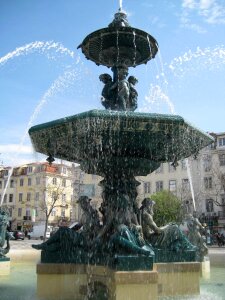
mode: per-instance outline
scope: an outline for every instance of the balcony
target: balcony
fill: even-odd
[[[31,220],[31,216],[23,216],[23,220]]]

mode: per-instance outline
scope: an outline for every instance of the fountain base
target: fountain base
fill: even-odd
[[[196,295],[200,294],[200,281],[199,283],[200,275],[200,263],[196,262],[186,262],[181,263],[156,263],[156,269],[158,273],[158,296],[167,296],[188,295]]]
[[[155,263],[152,271],[122,271],[114,270],[108,267],[100,266],[77,264],[43,264],[41,263],[37,265],[37,293],[39,297],[47,300],[68,299],[74,299],[78,300],[85,299],[102,299],[119,300],[128,299],[132,300],[137,299],[144,300],[148,299],[155,300],[162,296],[189,295],[196,295],[200,293],[200,263],[192,262],[187,263]]]

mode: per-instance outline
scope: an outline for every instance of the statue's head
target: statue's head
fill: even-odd
[[[87,196],[80,196],[78,200],[77,201],[78,204],[80,204],[81,208],[86,208],[90,205],[90,201],[93,199],[91,199]]]
[[[144,199],[142,202],[142,206],[145,207],[153,207],[155,203],[155,201],[154,201],[149,197],[145,198]]]
[[[138,83],[138,79],[134,76],[131,75],[131,77],[130,75],[128,79],[129,83],[130,83],[134,85],[137,83]]]
[[[105,73],[103,75],[102,73],[99,77],[100,81],[102,81],[104,83],[108,83],[112,81],[112,78],[109,74]]]

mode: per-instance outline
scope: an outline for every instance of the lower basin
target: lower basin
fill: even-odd
[[[12,260],[11,263],[11,271],[10,275],[0,277],[0,299],[9,300],[46,300],[36,296],[37,281],[36,270],[36,262],[27,262],[19,263]],[[196,300],[223,300],[225,293],[225,278],[224,265],[220,267],[213,265],[213,261],[211,261],[211,273],[209,279],[201,279],[200,295],[195,296],[191,295],[192,296],[162,297],[158,298],[161,300],[181,300],[185,299]],[[222,261],[220,262],[224,262],[225,252],[223,248],[215,257],[220,257]],[[211,248],[209,252],[212,252]]]

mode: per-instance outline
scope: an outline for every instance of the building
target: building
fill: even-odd
[[[9,210],[13,229],[28,229],[38,222],[44,222],[45,218],[46,207],[50,208],[55,199],[54,207],[50,213],[49,224],[56,225],[63,218],[71,222],[79,221],[81,216],[81,212],[77,202],[79,196],[86,195],[92,199],[92,204],[94,208],[98,209],[102,200],[101,195],[102,190],[99,183],[103,178],[93,174],[87,174],[80,169],[79,165],[74,164],[70,167],[63,164],[33,163],[13,169],[6,167],[0,169],[0,198],[3,203],[3,206],[7,206]],[[201,222],[206,224],[212,231],[223,230],[225,227],[225,133],[211,133],[216,142],[201,150],[196,157],[191,157],[178,162],[178,166],[174,167],[171,163],[164,163],[155,171],[147,176],[140,176],[136,179],[141,183],[138,187],[138,199],[140,203],[144,198],[162,190],[168,190],[175,194],[182,202],[187,213],[196,210]],[[6,193],[3,192],[7,185]]]
[[[168,190],[174,193],[179,198],[180,198],[187,212],[197,211],[200,221],[205,224],[213,231],[221,230],[225,228],[225,132],[216,134],[211,132],[216,142],[201,150],[196,157],[190,157],[178,162],[178,166],[176,168],[170,163],[161,164],[160,168],[145,177],[138,177],[137,180],[142,184],[138,187],[139,201],[145,197],[153,194],[161,190]]]
[[[14,168],[7,167],[0,170],[0,197],[2,204],[2,206],[7,208],[10,214],[11,230],[30,230],[34,224],[44,223],[46,219],[46,214],[49,214],[49,225],[57,225],[61,219],[65,219],[69,221],[74,221],[72,218],[74,206],[73,187],[73,180],[71,168],[63,164],[54,164],[50,165],[47,163],[33,163]]]

